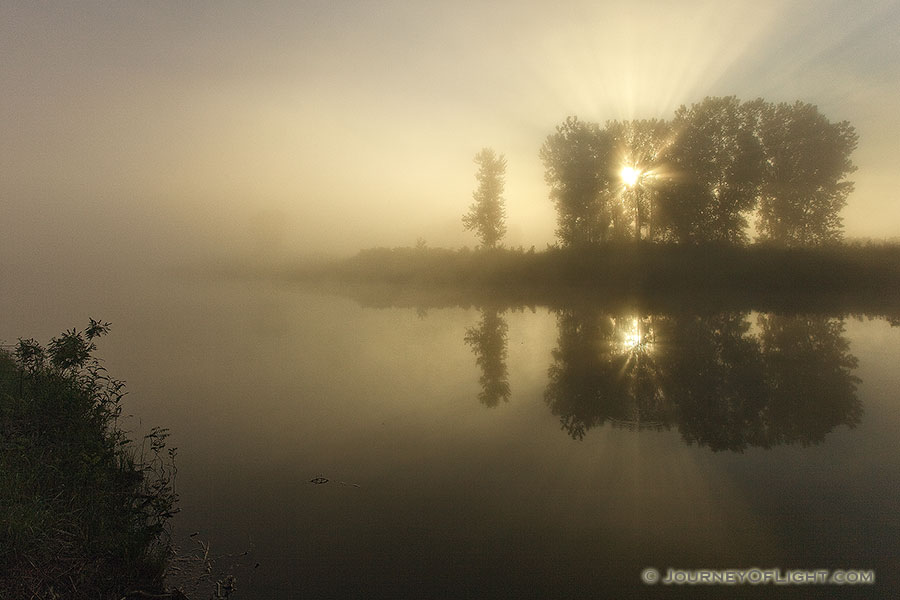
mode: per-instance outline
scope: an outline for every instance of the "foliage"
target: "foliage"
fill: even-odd
[[[726,244],[656,244],[628,242],[573,248],[551,248],[541,251],[508,248],[488,250],[429,248],[376,248],[360,251],[356,256],[333,264],[330,268],[305,275],[309,278],[347,284],[377,284],[456,288],[461,295],[470,297],[475,289],[482,298],[493,295],[547,298],[563,295],[600,293],[623,297],[634,294],[673,298],[683,295],[732,294],[767,302],[779,297],[817,297],[819,303],[844,298],[865,303],[871,310],[894,309],[900,299],[900,245],[836,246],[817,248],[786,248],[770,245],[735,246]]]
[[[607,192],[607,204],[617,206],[621,218],[613,223],[613,236],[618,239],[632,238],[639,241],[643,238],[643,227],[647,227],[647,239],[654,239],[655,214],[658,210],[660,187],[658,183],[659,172],[664,163],[666,151],[671,142],[671,124],[663,120],[653,119],[649,120],[615,121],[607,122],[606,130],[615,149],[616,161],[606,167],[611,171],[608,176],[613,185]],[[624,186],[620,176],[621,169],[626,166],[633,169],[639,174],[636,184],[630,187]]]
[[[734,97],[709,98],[688,108],[683,106],[676,111],[673,123],[674,142],[667,151],[676,189],[686,185],[694,192],[686,196],[683,190],[675,191],[682,198],[677,208],[690,216],[673,215],[681,227],[672,227],[676,241],[722,241],[741,244],[747,242],[747,214],[754,208],[763,172],[764,157],[761,144],[756,135],[751,111]]]
[[[469,212],[463,216],[463,224],[465,229],[475,231],[483,246],[489,248],[495,248],[506,233],[504,201],[503,195],[507,162],[503,155],[496,155],[491,148],[484,148],[475,156],[474,161],[479,166],[476,176],[478,187],[473,193],[474,202],[470,207]]]
[[[611,185],[612,175],[609,165],[613,154],[610,137],[595,124],[580,121],[575,117],[569,117],[547,138],[539,153],[545,167],[545,180],[550,187],[550,197],[557,209],[557,235],[564,246],[576,246],[603,242],[609,238],[609,228],[617,216],[616,208],[609,203],[603,193]]]
[[[854,129],[848,122],[830,123],[813,105],[797,102],[793,104],[764,105],[762,112],[760,137],[767,157],[766,174],[762,188],[757,226],[762,240],[793,246],[817,245],[838,241],[841,237],[841,212],[853,187],[852,183],[843,178],[857,169],[850,160],[850,155],[857,145],[858,137]]]
[[[92,320],[84,331],[70,330],[51,340],[46,349],[32,339],[20,339],[13,353],[0,350],[0,505],[5,516],[0,531],[0,597],[79,598],[120,598],[128,591],[162,592],[162,578],[169,553],[167,522],[176,511],[173,485],[175,448],[166,448],[166,429],[152,429],[137,447],[118,426],[125,384],[109,376],[99,360],[93,357],[95,339],[107,333],[110,324]]]
[[[743,245],[750,241],[750,225],[755,214],[759,241],[792,246],[820,245],[841,239],[840,211],[854,185],[843,178],[855,170],[850,158],[858,137],[848,122],[831,123],[812,105],[801,103],[775,105],[758,99],[746,103],[732,97],[709,97],[688,107],[680,106],[671,122],[659,120],[608,121],[604,127],[569,116],[546,140],[540,151],[551,198],[557,210],[557,236],[564,247],[628,239],[697,244],[715,242]],[[633,185],[619,176],[626,165],[638,175]]]

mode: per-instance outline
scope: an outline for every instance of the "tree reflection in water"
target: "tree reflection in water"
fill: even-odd
[[[559,331],[558,346],[552,354],[554,360],[549,369],[549,382],[545,392],[545,399],[554,414],[560,416],[562,427],[574,438],[582,439],[587,430],[606,422],[638,428],[653,427],[668,427],[669,419],[658,382],[660,374],[656,358],[652,318],[641,319],[629,316],[614,317],[587,310],[566,310],[559,313],[557,321]]]
[[[471,327],[466,330],[465,341],[471,348],[476,357],[476,363],[480,368],[482,373],[479,380],[482,389],[478,396],[481,403],[489,407],[495,407],[502,401],[508,401],[510,394],[510,386],[508,378],[507,357],[508,325],[499,310],[486,308],[481,310],[481,319],[477,326]]]
[[[849,351],[849,343],[844,336],[844,324],[842,320],[810,317],[796,317],[792,318],[761,315],[759,321],[762,333],[760,337],[767,365],[771,398],[766,415],[770,443],[799,443],[803,445],[818,443],[839,423],[853,427],[861,421],[862,407],[856,396],[856,387],[861,380],[852,374],[859,361]]]
[[[798,443],[806,445],[819,442],[838,425],[856,426],[863,412],[855,389],[860,380],[852,374],[858,362],[850,353],[841,319],[817,316],[758,316],[756,332],[752,332],[749,312],[734,312],[703,316],[666,316],[608,315],[595,310],[560,310],[557,319],[559,333],[544,399],[569,436],[581,440],[589,429],[607,423],[633,429],[665,429],[677,427],[685,441],[718,450],[742,451],[746,448]]]
[[[748,446],[764,446],[765,427],[762,415],[768,400],[764,362],[758,338],[749,334],[750,324],[744,313],[726,313],[721,315],[672,318],[666,321],[665,335],[668,351],[664,357],[666,377],[664,383],[667,398],[675,406],[679,429],[685,441],[709,447],[714,450],[742,450]]]

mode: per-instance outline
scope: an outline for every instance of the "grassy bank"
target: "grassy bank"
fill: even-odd
[[[90,327],[80,332],[73,330],[53,339],[46,348],[32,340],[22,340],[14,348],[0,349],[0,516],[0,598],[67,598],[116,599],[163,593],[163,576],[170,553],[166,527],[177,499],[172,487],[174,451],[165,448],[165,430],[154,430],[138,443],[131,442],[119,425],[124,384],[110,377],[93,356],[94,340],[107,331],[108,324],[91,321]]]
[[[364,250],[350,258],[325,265],[282,271],[276,275],[292,280],[331,285],[334,291],[355,297],[368,305],[414,305],[426,307],[447,305],[558,306],[588,301],[606,305],[628,304],[664,309],[711,307],[784,311],[814,311],[900,315],[900,245],[840,245],[818,248],[781,248],[768,246],[612,244],[579,249],[550,248],[540,252],[509,249],[483,250],[428,248],[379,248]]]
[[[627,244],[610,244],[584,248],[550,248],[540,252],[505,249],[472,251],[435,248],[377,248],[362,251],[352,258],[333,264],[327,273],[345,280],[402,283],[560,285],[584,287],[610,286],[641,291],[660,291],[687,287],[717,289],[727,288],[785,290],[804,288],[823,290],[858,288],[877,290],[897,287],[900,282],[900,245],[840,246],[817,248],[782,248],[767,246]]]

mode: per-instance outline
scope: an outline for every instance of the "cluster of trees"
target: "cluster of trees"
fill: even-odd
[[[759,99],[743,103],[735,97],[711,97],[691,106],[678,108],[672,120],[610,121],[603,127],[570,117],[548,137],[540,152],[546,170],[545,177],[558,213],[557,234],[561,243],[568,246],[622,239],[685,243],[720,242],[747,244],[752,222],[759,240],[788,245],[817,245],[841,239],[841,211],[853,186],[845,177],[856,169],[849,158],[857,143],[857,133],[848,122],[831,123],[812,105],[800,102],[773,104]]]
[[[801,102],[773,104],[760,99],[744,102],[733,97],[709,97],[698,103],[678,108],[672,120],[608,121],[605,126],[569,117],[547,138],[540,151],[551,199],[557,210],[557,236],[562,246],[578,246],[621,240],[675,243],[749,243],[753,227],[757,240],[788,246],[812,246],[841,240],[842,228],[840,213],[854,185],[844,178],[856,169],[850,158],[859,138],[847,121],[832,123],[813,105]],[[485,247],[496,247],[505,232],[502,194],[506,160],[485,148],[475,158],[480,167],[474,205],[463,219],[465,227],[476,232]]]

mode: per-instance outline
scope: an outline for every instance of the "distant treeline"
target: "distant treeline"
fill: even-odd
[[[508,296],[514,290],[543,304],[564,289],[651,298],[664,294],[703,293],[759,295],[839,295],[894,309],[900,293],[900,246],[893,244],[843,244],[841,212],[854,185],[844,178],[856,169],[849,157],[857,145],[857,133],[848,122],[831,123],[813,105],[801,102],[775,104],[759,99],[745,103],[733,97],[712,97],[676,111],[673,120],[608,121],[603,127],[570,116],[548,136],[540,151],[557,216],[557,242],[543,251],[504,248],[501,240],[507,231],[504,197],[507,158],[486,147],[475,155],[477,188],[462,224],[479,238],[478,250],[429,248],[422,239],[415,248],[376,248],[360,251],[355,257],[323,266],[296,270],[290,275],[347,282],[456,287]]]
[[[849,158],[857,143],[857,134],[849,122],[830,123],[814,105],[801,102],[772,104],[761,99],[741,103],[736,97],[708,97],[699,103],[679,108],[671,121],[659,120],[608,121],[604,127],[569,116],[546,140],[540,152],[551,197],[557,209],[557,235],[561,246],[574,246],[628,239],[675,243],[725,242],[740,245],[749,242],[751,226],[755,227],[756,240],[790,246],[818,245],[840,240],[842,233],[841,211],[854,185],[844,178],[856,169]]]
[[[589,287],[595,285],[658,291],[689,286],[782,289],[795,290],[803,287],[825,289],[862,288],[870,291],[897,292],[900,281],[900,245],[838,246],[819,248],[785,248],[768,245],[736,247],[725,244],[701,245],[610,243],[592,248],[551,248],[538,252],[520,249],[456,250],[437,248],[374,248],[361,251],[355,256],[332,265],[323,273],[358,281],[383,281],[393,283],[487,284],[572,285]]]
[[[370,305],[395,304],[429,307],[454,305],[511,307],[518,306],[568,306],[585,297],[609,307],[621,303],[668,307],[684,302],[709,303],[721,309],[723,303],[734,308],[764,308],[780,311],[794,307],[843,313],[866,312],[889,315],[900,315],[900,245],[844,245],[813,248],[787,248],[762,244],[736,246],[725,243],[700,245],[627,242],[579,248],[550,247],[542,251],[502,248],[473,250],[418,247],[366,249],[352,257],[326,265],[291,270],[280,275],[295,280],[334,282],[339,293],[349,292]],[[375,289],[382,284],[395,289]]]

